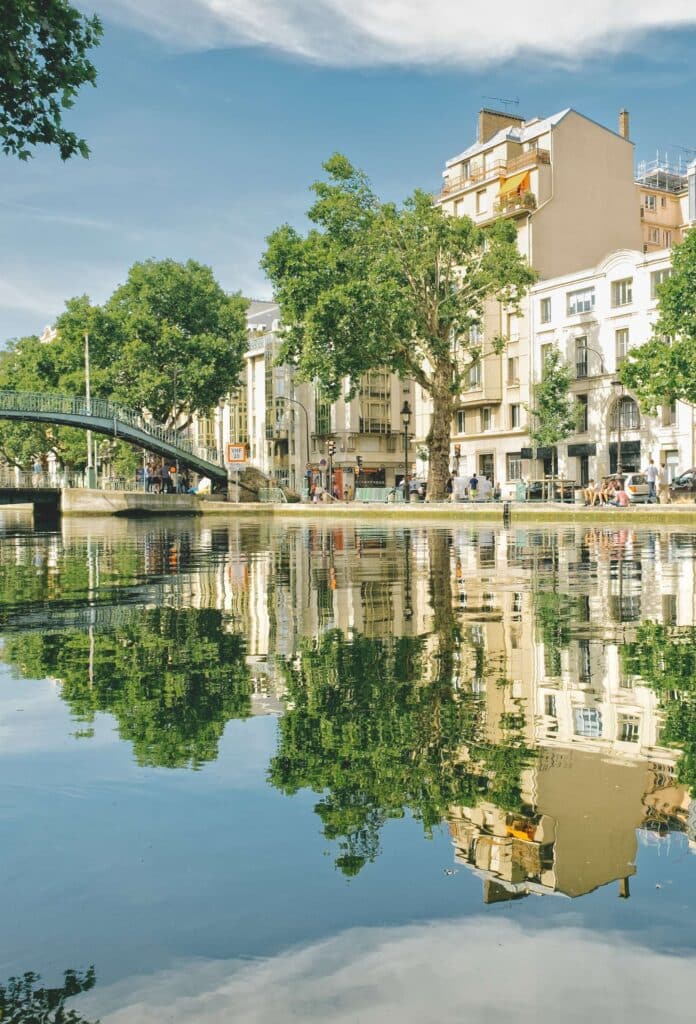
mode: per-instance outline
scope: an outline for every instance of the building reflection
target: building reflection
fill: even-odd
[[[218,610],[222,631],[244,637],[243,657],[251,691],[251,714],[284,714],[288,671],[297,666],[306,639],[332,635],[371,641],[418,640],[420,686],[445,679],[460,700],[480,709],[481,730],[489,747],[515,745],[535,753],[522,765],[514,800],[493,800],[484,784],[470,804],[444,806],[456,862],[482,877],[485,902],[516,899],[534,893],[559,893],[573,898],[614,883],[620,896],[628,896],[640,841],[666,842],[673,833],[684,833],[693,849],[695,815],[680,765],[683,753],[664,734],[666,694],[643,676],[631,649],[640,650],[645,622],[673,630],[690,630],[696,621],[695,536],[685,531],[571,527],[502,529],[484,526],[439,530],[420,526],[388,527],[356,520],[282,523],[243,518],[199,526],[64,522],[63,533],[2,544],[4,629],[113,629],[113,619],[156,607]],[[471,744],[461,743],[460,763],[474,762]],[[485,769],[491,775],[498,771],[492,759]]]

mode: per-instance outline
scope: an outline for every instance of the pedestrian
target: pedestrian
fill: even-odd
[[[37,457],[33,464],[33,481],[35,485],[39,483],[43,468],[41,461]]]
[[[624,488],[624,483],[623,479],[618,479],[616,483],[612,498],[608,503],[613,506],[625,508],[629,506],[629,500],[628,495]]]
[[[151,461],[146,464],[144,472],[145,491],[149,493],[152,489],[154,481],[155,468],[153,462]]]
[[[502,488],[500,482],[496,482],[493,492],[493,500],[497,502],[501,501],[502,495]]]
[[[308,497],[311,497],[312,488],[313,484],[313,471],[310,463],[308,462],[305,469],[304,476],[306,491]]]
[[[446,482],[445,490],[448,497],[451,502],[452,497],[454,486],[453,477],[452,473],[450,473]]]
[[[491,499],[493,488],[490,480],[488,476],[483,476],[479,482],[478,487],[481,500],[488,501]]]
[[[169,493],[170,485],[170,479],[168,470],[166,465],[163,461],[159,469],[160,488],[160,493]]]
[[[668,476],[667,468],[665,463],[662,463],[660,467],[658,476],[659,496],[659,504],[667,504],[671,503],[671,499]]]
[[[177,468],[175,465],[171,465],[169,469],[169,489],[170,493],[178,493],[179,476]]]
[[[469,481],[469,499],[473,501],[477,500],[478,494],[479,480],[475,471]]]
[[[651,458],[645,473],[648,484],[648,500],[653,502],[657,499],[656,484],[659,474],[658,467],[654,464],[654,460]]]

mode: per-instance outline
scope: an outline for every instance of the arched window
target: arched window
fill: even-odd
[[[640,417],[638,405],[630,396],[624,396],[615,403],[613,408],[610,425],[610,429],[614,431],[618,430],[620,420],[621,430],[636,430],[640,428]]]

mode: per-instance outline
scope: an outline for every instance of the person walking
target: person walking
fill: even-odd
[[[657,466],[655,464],[652,458],[649,461],[649,465],[645,471],[645,475],[648,483],[648,500],[653,502],[657,499],[656,484],[659,475]]]
[[[472,476],[469,481],[469,499],[473,501],[477,500],[479,483],[476,471]]]
[[[658,496],[660,504],[667,504],[671,503],[671,500],[668,475],[666,464],[662,463],[659,470],[658,477],[658,488],[659,486]]]

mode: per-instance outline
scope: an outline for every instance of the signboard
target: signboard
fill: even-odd
[[[244,464],[246,461],[246,445],[238,443],[228,443],[226,447],[226,462],[232,464]]]

